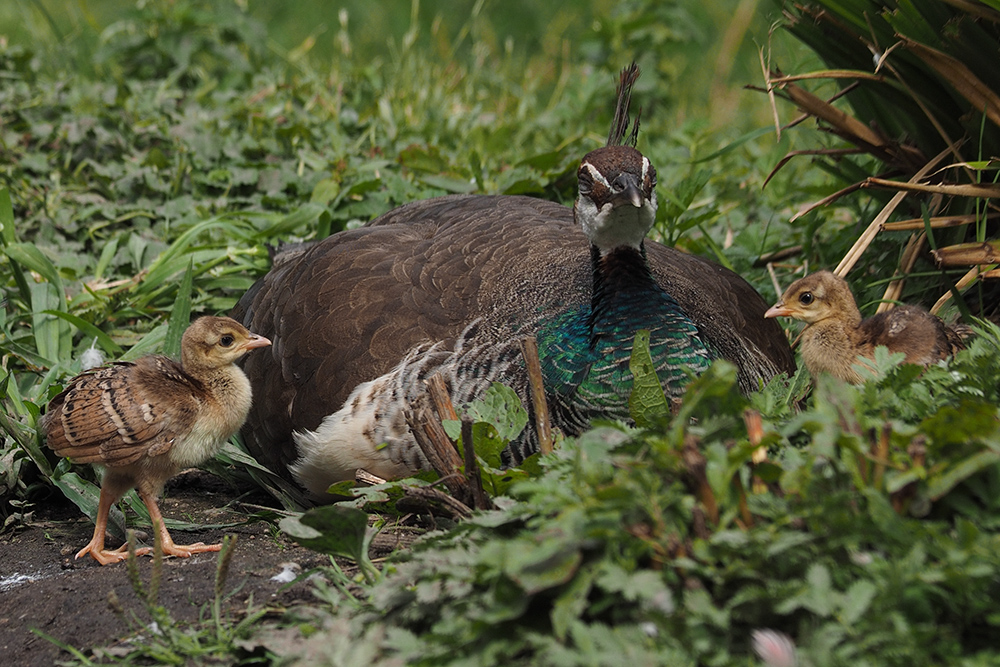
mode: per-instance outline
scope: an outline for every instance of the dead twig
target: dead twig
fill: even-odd
[[[450,394],[443,376],[439,373],[436,373],[425,381],[431,400],[437,413],[441,420],[458,420],[458,416],[451,400]]]
[[[707,462],[704,456],[700,451],[698,439],[690,435],[685,437],[682,457],[688,472],[694,482],[696,493],[703,506],[709,522],[713,525],[717,525],[719,517],[718,505],[706,475]]]
[[[464,452],[465,468],[465,475],[471,487],[473,506],[477,509],[484,510],[493,509],[493,505],[483,489],[481,471],[474,451],[473,432],[474,419],[467,415],[462,416],[462,440]]]
[[[532,336],[526,336],[520,340],[521,351],[525,362],[531,393],[536,432],[541,453],[546,454],[551,453],[553,449],[553,437],[549,412],[544,390],[543,380],[536,339]]]
[[[415,439],[431,466],[441,477],[444,484],[455,497],[464,502],[470,498],[470,489],[467,479],[460,473],[463,463],[454,445],[445,432],[440,421],[430,407],[428,395],[424,393],[417,401],[416,406],[405,413],[406,420]]]
[[[397,508],[402,503],[405,508],[411,503],[416,506],[412,509],[421,509],[425,512],[432,512],[432,507],[442,511],[451,518],[457,520],[468,518],[474,512],[469,506],[450,495],[429,487],[422,487],[406,486],[404,498],[397,502]],[[404,499],[409,503],[404,503]]]

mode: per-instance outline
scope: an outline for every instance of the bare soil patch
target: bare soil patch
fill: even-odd
[[[31,523],[0,535],[0,652],[7,667],[50,666],[69,656],[63,650],[31,630],[38,630],[84,652],[95,646],[115,646],[135,634],[109,607],[108,594],[114,590],[127,614],[133,612],[145,623],[149,618],[129,581],[124,563],[102,567],[87,556],[76,561],[73,555],[89,541],[94,525],[70,503],[55,496],[51,501],[38,505]],[[217,543],[227,534],[238,536],[225,592],[237,591],[226,602],[225,611],[236,619],[250,608],[272,607],[278,610],[313,602],[312,585],[304,580],[290,585],[272,578],[293,562],[304,572],[329,563],[329,557],[300,547],[268,522],[245,523],[253,512],[244,503],[274,505],[268,497],[259,495],[235,501],[242,494],[206,472],[191,471],[170,481],[161,507],[165,516],[203,524],[240,523],[232,528],[171,532],[177,543]],[[218,553],[204,553],[185,559],[166,558],[158,600],[177,622],[196,622],[200,614],[207,616],[214,593]],[[374,540],[372,558],[378,558],[413,540],[411,531],[384,531]],[[140,558],[141,580],[149,582],[152,558]]]

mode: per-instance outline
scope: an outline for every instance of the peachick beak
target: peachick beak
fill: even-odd
[[[779,302],[767,310],[764,314],[764,318],[787,317],[792,315],[791,309],[785,307],[783,302]]]
[[[250,339],[242,346],[247,350],[269,346],[271,345],[271,341],[265,337],[254,334],[251,334]]]

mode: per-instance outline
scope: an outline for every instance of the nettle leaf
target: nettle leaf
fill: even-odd
[[[504,567],[505,573],[523,589],[526,594],[531,595],[567,582],[575,575],[584,557],[577,547],[553,540],[544,541],[540,544],[531,544],[525,539],[511,544],[506,557]]]
[[[832,588],[830,571],[826,566],[815,562],[808,570],[806,576],[805,586],[800,593],[777,605],[776,612],[783,614],[789,614],[798,609],[804,608],[822,617],[830,616],[835,608],[839,596]]]
[[[515,391],[499,383],[493,383],[484,393],[482,397],[466,405],[462,411],[474,420],[473,429],[473,444],[475,452],[487,465],[497,469],[501,467],[500,454],[510,442],[519,436],[527,424],[528,415]],[[461,420],[442,420],[442,424],[447,435],[461,447]]]
[[[841,619],[846,625],[853,625],[858,622],[869,608],[878,591],[877,587],[868,580],[860,580],[853,583],[842,596]]]
[[[670,417],[670,408],[663,388],[656,374],[650,350],[650,330],[644,329],[637,331],[634,340],[629,365],[633,378],[633,386],[629,396],[629,413],[636,425],[643,429],[651,427]]]
[[[509,442],[513,440],[519,436],[527,424],[528,414],[515,391],[499,383],[493,383],[486,391],[481,398],[466,406],[465,412],[478,422],[484,422],[494,425],[498,437]]]
[[[582,568],[578,575],[566,586],[554,603],[551,615],[553,626],[553,632],[558,639],[564,640],[573,624],[578,622],[580,617],[588,605],[588,597],[591,591],[594,574],[594,568]]]
[[[973,455],[946,469],[943,473],[934,475],[928,479],[927,492],[931,500],[939,500],[950,492],[963,481],[984,470],[1000,465],[1000,451],[986,450]]]
[[[279,524],[280,528],[303,546],[320,552],[351,559],[367,574],[375,569],[368,558],[368,549],[373,532],[368,529],[368,514],[358,509],[337,504],[313,508],[298,516],[284,517]]]
[[[937,447],[944,447],[978,441],[996,434],[998,426],[997,421],[997,406],[970,398],[963,398],[957,406],[946,405],[935,414],[920,423],[920,430],[930,437],[933,444]]]

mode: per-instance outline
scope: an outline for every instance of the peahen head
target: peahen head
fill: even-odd
[[[656,182],[656,171],[647,158],[634,147],[622,145],[602,147],[586,154],[578,170],[578,197],[574,206],[575,217],[592,244],[603,254],[619,247],[626,246],[638,249],[654,223],[657,205],[655,190]]]
[[[614,117],[606,145],[587,154],[578,169],[578,197],[574,206],[575,217],[593,246],[597,248],[602,256],[616,248],[625,247],[640,248],[646,235],[654,224],[657,202],[655,193],[656,171],[647,158],[636,149],[639,126],[639,113],[632,122],[629,116],[631,89],[641,72],[634,62],[620,73]]]

